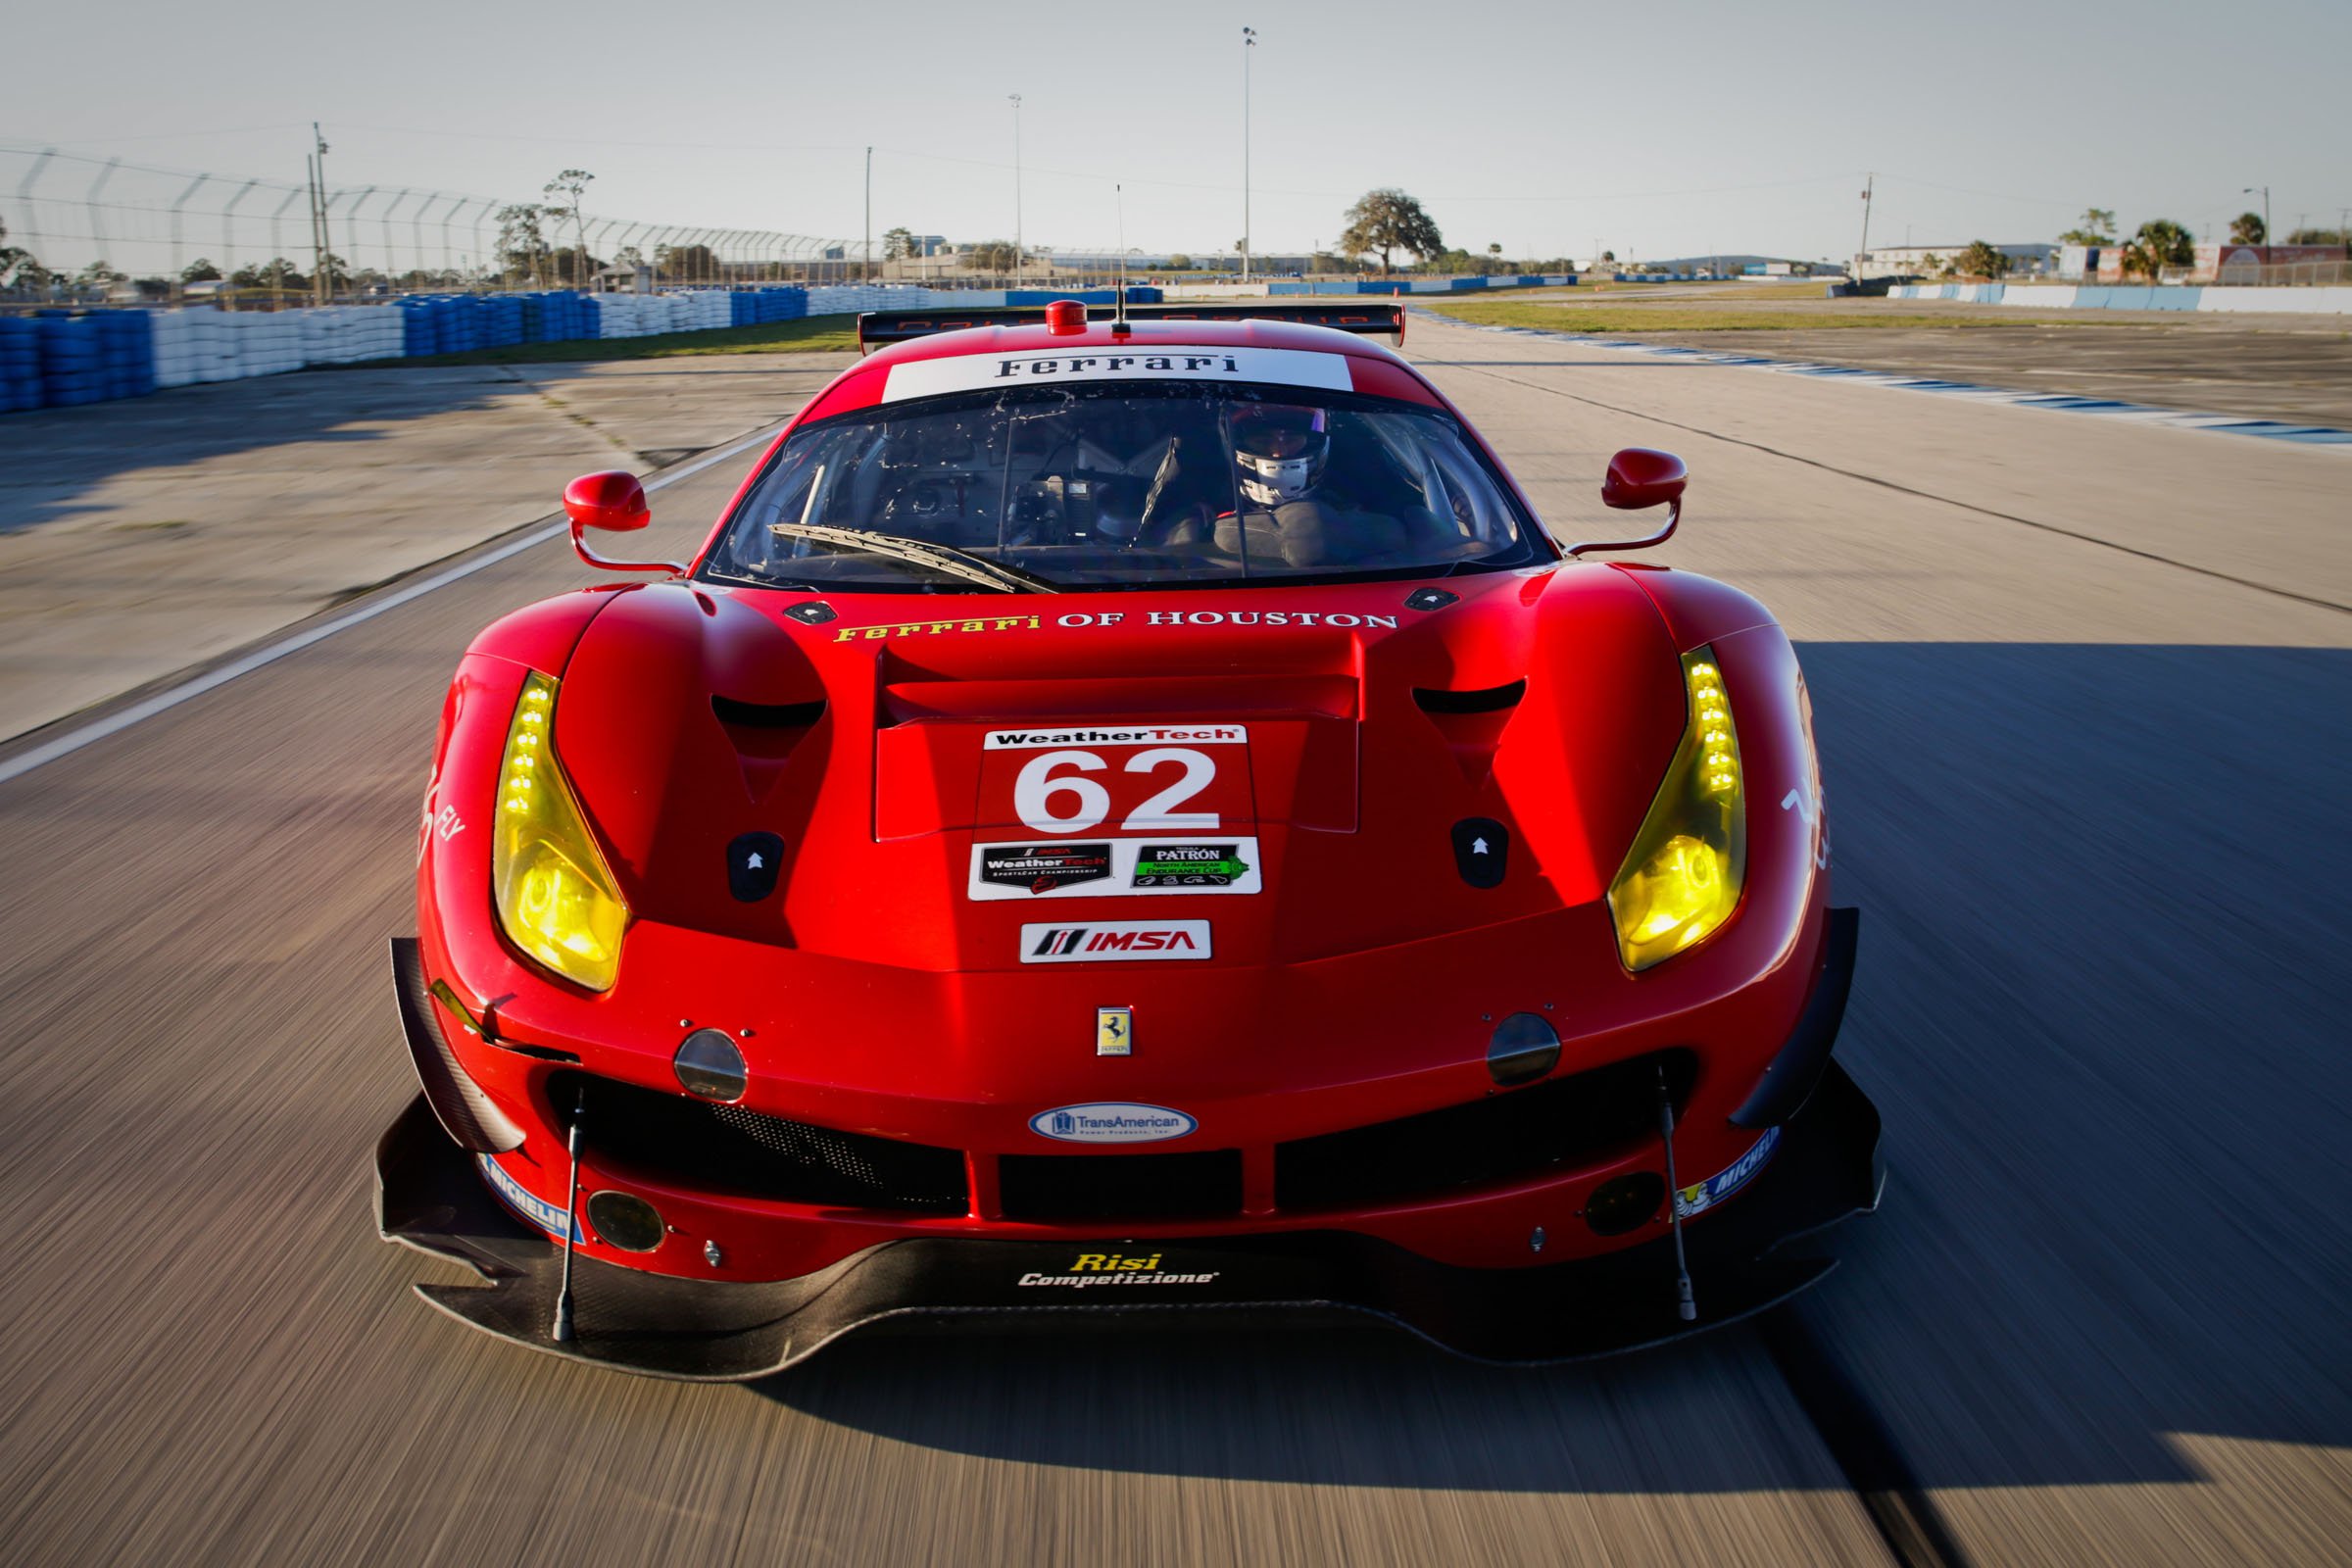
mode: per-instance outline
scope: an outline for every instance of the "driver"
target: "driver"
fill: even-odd
[[[1241,517],[1218,519],[1219,544],[1238,521],[1234,545],[1245,546],[1250,557],[1275,557],[1296,567],[1340,567],[1377,564],[1397,557],[1407,546],[1407,529],[1398,518],[1373,510],[1349,495],[1333,470],[1329,411],[1315,405],[1245,404],[1232,416],[1233,449],[1243,509]]]

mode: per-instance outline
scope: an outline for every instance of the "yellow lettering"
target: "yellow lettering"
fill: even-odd
[[[1104,1254],[1080,1254],[1071,1267],[1070,1272],[1095,1270],[1099,1271],[1107,1267],[1107,1260]]]

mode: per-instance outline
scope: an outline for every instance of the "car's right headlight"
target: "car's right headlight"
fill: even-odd
[[[557,680],[535,671],[527,676],[511,724],[502,763],[491,870],[497,911],[506,934],[523,953],[559,975],[596,992],[613,985],[629,910],[607,866],[557,758],[553,741]]]
[[[1739,905],[1744,874],[1744,812],[1740,758],[1721,673],[1709,646],[1682,656],[1690,714],[1678,750],[1608,896],[1625,967],[1637,972],[1699,943],[1728,920]]]

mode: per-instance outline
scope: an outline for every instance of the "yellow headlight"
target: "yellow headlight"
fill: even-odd
[[[511,725],[502,764],[492,854],[492,881],[497,909],[506,934],[528,956],[560,975],[594,991],[609,990],[615,981],[621,941],[630,913],[596,845],[552,747],[553,715],[558,682],[535,671],[527,677]]]
[[[1710,649],[1704,648],[1683,657],[1688,700],[1686,731],[1669,769],[1608,896],[1624,964],[1630,970],[1642,970],[1698,943],[1725,923],[1739,904],[1744,871],[1744,811],[1739,745],[1722,680]]]

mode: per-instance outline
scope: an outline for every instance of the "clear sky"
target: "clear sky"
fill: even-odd
[[[1005,95],[1021,93],[1024,232],[1030,243],[1107,248],[1119,230],[1111,184],[1125,182],[1125,238],[1143,249],[1227,249],[1243,231],[1243,24],[1261,34],[1250,61],[1252,234],[1261,253],[1331,242],[1353,196],[1392,183],[1422,197],[1450,243],[1519,255],[1851,254],[1859,237],[1862,173],[1878,172],[1874,241],[2047,240],[2090,204],[2117,210],[2125,225],[2171,216],[2203,235],[2250,204],[2241,187],[2271,184],[2277,227],[2334,221],[2352,198],[2352,137],[2343,114],[2352,0],[2236,0],[2232,5],[1984,0],[1972,5],[1690,3],[1607,8],[1509,1],[1182,6],[783,3],[297,6],[269,13],[169,0],[110,0],[106,6],[19,8],[8,24],[0,139],[179,169],[299,181],[310,120],[324,122],[333,183],[431,187],[522,199],[566,165],[594,172],[590,211],[635,219],[856,237],[861,230],[862,147],[873,144],[873,223],[971,240],[1013,230],[1013,111]]]

